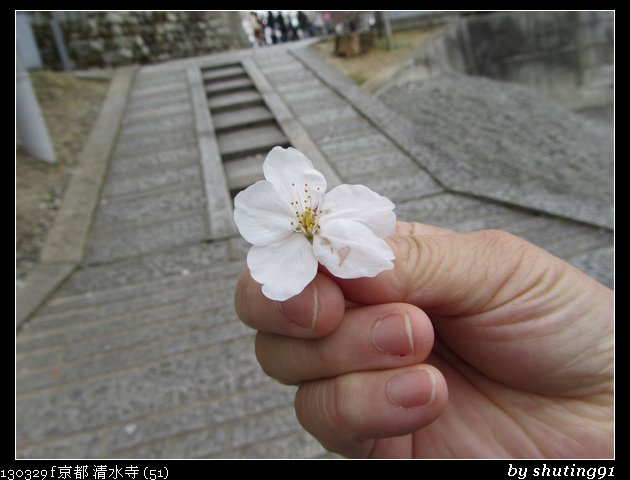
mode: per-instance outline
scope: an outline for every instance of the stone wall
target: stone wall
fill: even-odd
[[[446,71],[453,71],[523,84],[534,88],[547,97],[566,107],[577,110],[613,104],[614,80],[614,14],[610,12],[507,12],[463,17],[437,34],[416,56],[411,66],[400,73],[398,82],[430,77]]]
[[[146,64],[246,47],[248,42],[241,26],[239,12],[58,12],[54,13],[63,34],[67,50],[75,68],[105,67],[136,63]],[[29,12],[45,68],[58,69],[61,65],[50,26],[51,12]]]

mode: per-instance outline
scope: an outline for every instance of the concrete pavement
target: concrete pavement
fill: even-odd
[[[230,52],[140,68],[131,86],[85,250],[73,264],[73,273],[54,276],[50,295],[42,295],[42,304],[26,313],[16,338],[16,455],[21,458],[215,458],[316,458],[330,455],[299,426],[292,409],[294,388],[279,385],[263,375],[254,357],[253,332],[239,322],[233,311],[232,294],[248,248],[229,225],[230,205],[226,203],[238,188],[235,178],[257,179],[264,156],[251,150],[229,153],[245,169],[235,174],[230,167],[223,168],[222,152],[234,131],[213,123],[216,88],[207,83],[218,75],[240,75],[240,65],[252,83],[238,82],[223,87],[249,89],[248,98],[260,97],[260,117],[275,124],[289,143],[303,150],[336,181],[365,184],[395,201],[399,218],[443,225],[458,230],[501,228],[517,233],[571,262],[607,284],[612,284],[612,230],[583,216],[547,214],[542,209],[494,199],[460,184],[453,190],[443,178],[449,163],[440,163],[440,146],[424,144],[410,120],[364,93],[300,46],[290,45],[277,48]],[[270,130],[269,124],[242,127]]]

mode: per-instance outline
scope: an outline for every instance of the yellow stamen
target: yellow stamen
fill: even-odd
[[[317,209],[313,210],[311,206],[312,197],[309,189],[308,184],[304,184],[304,193],[307,193],[306,197],[300,201],[299,194],[298,196],[298,200],[289,203],[294,207],[295,215],[298,221],[297,226],[291,221],[291,225],[296,233],[303,233],[310,241],[320,228],[318,223],[319,217]]]

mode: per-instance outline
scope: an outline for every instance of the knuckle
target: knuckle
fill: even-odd
[[[419,271],[415,268],[422,261],[423,253],[424,252],[422,243],[418,237],[414,235],[403,235],[391,237],[391,239],[394,244],[394,250],[396,254],[395,267],[390,278],[395,290],[402,293],[404,298],[414,283],[414,281]]]
[[[365,412],[361,409],[356,407],[360,404],[355,397],[363,391],[363,386],[358,375],[349,374],[337,377],[331,382],[331,390],[328,412],[329,419],[334,425],[338,425],[342,431],[347,432],[348,436],[354,440],[362,440],[356,437],[356,433],[364,421]]]
[[[270,357],[271,351],[269,347],[269,334],[257,333],[255,339],[255,354],[258,362],[261,368],[266,375],[279,381],[280,381],[278,373],[274,367],[275,364]]]
[[[490,272],[494,270],[502,271],[506,272],[515,270],[518,266],[522,264],[524,258],[527,254],[530,244],[515,235],[505,231],[499,230],[489,229],[476,232],[480,237],[481,241],[477,243],[480,249],[479,255],[488,260],[487,266],[495,268],[489,268]]]
[[[273,334],[257,333],[255,340],[255,352],[257,360],[261,368],[266,375],[285,385],[294,385],[299,382],[300,368],[306,363],[299,356],[296,351],[296,346],[299,350],[302,341],[290,340],[286,343]]]
[[[235,311],[239,319],[245,324],[253,328],[252,318],[250,307],[251,307],[250,294],[251,283],[249,280],[249,276],[248,271],[244,271],[239,277],[235,291],[234,298],[234,303]]]
[[[505,231],[496,229],[486,229],[477,232],[490,247],[511,250],[517,247],[519,247],[525,242],[515,235]]]

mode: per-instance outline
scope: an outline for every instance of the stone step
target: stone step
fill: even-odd
[[[73,309],[88,308],[106,304],[113,304],[130,299],[166,290],[181,288],[191,288],[201,283],[216,281],[220,284],[224,284],[227,279],[237,276],[243,269],[242,262],[236,261],[207,267],[199,270],[192,271],[187,268],[183,268],[175,273],[122,286],[116,286],[87,293],[63,295],[54,298],[42,309],[40,314],[65,313]],[[95,272],[91,275],[99,274]]]
[[[88,379],[95,375],[109,374],[134,367],[139,363],[158,360],[162,357],[178,354],[202,348],[208,348],[220,343],[244,337],[251,337],[254,332],[236,319],[234,312],[225,310],[220,325],[207,324],[207,317],[202,315],[174,320],[160,325],[158,331],[147,328],[132,331],[127,335],[120,335],[116,338],[104,338],[99,341],[86,340],[64,347],[61,358],[63,375],[55,376],[49,373],[50,366],[29,372],[23,372],[22,379],[16,390],[18,394],[37,389],[60,386],[72,382]]]
[[[218,144],[223,160],[227,160],[257,153],[266,153],[275,146],[285,146],[289,145],[288,140],[281,130],[274,124],[236,130],[217,135]]]
[[[208,104],[213,114],[217,112],[232,109],[236,109],[259,105],[263,105],[263,101],[261,96],[255,88],[250,90],[245,90],[213,97],[208,100]]]
[[[238,66],[233,66],[223,68],[202,70],[202,77],[205,82],[221,80],[238,77],[244,75],[245,71],[242,66]]]
[[[253,87],[253,82],[246,76],[242,77],[208,83],[205,88],[206,92],[208,96],[214,96],[227,93],[250,89]]]
[[[81,382],[58,387],[52,395],[19,395],[17,403],[20,407],[16,413],[16,442],[23,445],[31,438],[36,438],[41,442],[57,437],[130,420],[149,414],[203,401],[209,398],[231,395],[243,389],[261,386],[269,381],[255,362],[251,338],[245,337],[212,347],[147,363],[137,362],[132,369],[105,376],[94,376]]]
[[[149,192],[153,192],[157,189],[167,188],[177,188],[182,185],[194,184],[199,178],[200,173],[198,165],[178,165],[164,167],[157,169],[144,169],[141,171],[127,171],[123,174],[111,174],[102,195],[104,198],[111,197],[115,199],[119,196],[135,196],[139,194],[145,194]]]
[[[247,415],[246,421],[250,421],[252,416],[276,410],[280,407],[292,405],[295,393],[294,389],[269,382],[258,388],[241,392],[238,396],[224,397],[217,399],[209,399],[200,404],[191,405],[176,411],[164,412],[159,415],[150,416],[135,420],[134,424],[137,428],[133,435],[125,431],[124,425],[112,430],[112,436],[108,444],[110,449],[117,449],[130,448],[137,444],[148,441],[176,437],[188,431],[195,431],[210,424],[214,426],[237,420],[241,417]],[[166,450],[166,456],[173,451]],[[253,455],[251,458],[260,458]],[[277,458],[284,457],[280,454]]]
[[[252,107],[221,112],[212,115],[212,119],[216,132],[224,131],[239,127],[251,126],[272,121],[274,118],[270,111],[264,106],[254,106]]]
[[[24,335],[20,333],[16,341],[16,352],[22,366],[35,370],[48,353],[53,353],[60,349],[64,352],[68,345],[82,344],[95,338],[101,339],[103,343],[112,342],[110,346],[118,344],[120,340],[124,341],[124,336],[134,331],[145,330],[159,330],[169,323],[176,323],[187,317],[197,316],[208,325],[218,325],[228,321],[236,321],[232,299],[236,278],[229,282],[230,287],[214,292],[216,299],[205,297],[203,293],[163,305],[157,305],[141,310],[112,315],[100,321],[62,325],[58,328],[42,330]]]
[[[223,281],[225,287],[219,288],[212,282],[200,282],[194,285],[151,292],[131,298],[123,298],[116,302],[76,308],[61,312],[38,315],[30,321],[28,330],[18,336],[18,345],[28,341],[31,336],[39,337],[44,331],[67,330],[74,328],[82,330],[95,325],[113,325],[122,319],[132,325],[138,321],[138,317],[148,310],[152,312],[155,318],[155,310],[171,306],[178,305],[180,315],[184,314],[186,310],[194,310],[201,311],[232,304],[232,292],[237,282],[237,274]]]
[[[224,163],[229,190],[239,190],[243,189],[259,180],[264,179],[262,166],[265,156],[261,154],[230,160]]]
[[[204,208],[206,200],[199,185],[195,181],[197,176],[192,183],[171,183],[158,188],[157,184],[152,189],[142,189],[143,185],[138,182],[136,190],[121,192],[110,198],[105,198],[101,203],[101,207],[96,216],[95,227],[100,228],[118,224],[135,223],[144,224],[158,218],[175,217],[185,212]]]
[[[97,266],[90,266],[77,271],[67,280],[54,301],[61,298],[95,294],[100,291],[106,291],[119,288],[125,288],[167,278],[205,270],[222,272],[232,260],[242,262],[244,257],[240,253],[235,258],[229,245],[235,242],[225,241],[187,245],[111,263]]]
[[[171,249],[207,239],[207,210],[203,207],[192,211],[184,211],[175,212],[172,216],[152,219],[149,223],[132,223],[122,224],[114,228],[109,227],[101,228],[95,227],[92,240],[86,260],[88,265],[115,261],[164,249]]]

